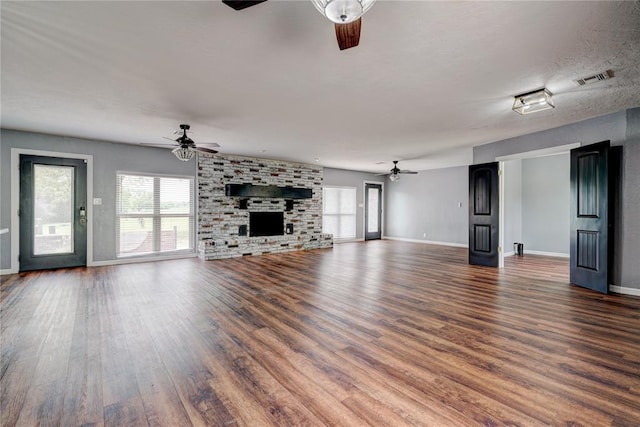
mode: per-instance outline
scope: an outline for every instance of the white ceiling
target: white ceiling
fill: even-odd
[[[399,166],[416,170],[470,162],[470,147],[640,106],[640,2],[476,2],[378,1],[364,17],[360,47],[339,52],[332,23],[320,15],[309,1],[271,1],[237,12],[217,1],[59,2],[1,1],[1,120],[5,128],[131,143],[160,142],[182,123],[191,123],[195,142],[219,142],[224,153],[284,159],[313,163],[317,157],[324,166],[380,172],[389,170],[391,160],[406,159]],[[554,95],[556,109],[525,117],[510,111],[514,95],[546,86]],[[579,88],[571,80],[609,69],[615,71],[615,78]]]

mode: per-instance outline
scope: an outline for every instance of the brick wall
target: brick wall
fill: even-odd
[[[224,155],[198,154],[198,215],[197,248],[199,257],[206,260],[252,255],[329,247],[333,245],[332,235],[322,235],[322,189],[323,171],[321,167],[305,164],[273,160]],[[240,197],[225,197],[225,184],[239,184],[270,185],[312,188],[312,198],[294,200],[293,210],[285,211],[285,199],[275,198],[249,198],[247,209],[240,209]],[[239,236],[239,226],[244,225],[249,226],[249,212],[260,212],[271,211],[284,212],[284,222],[293,224],[294,228],[293,234],[277,236],[259,237]]]

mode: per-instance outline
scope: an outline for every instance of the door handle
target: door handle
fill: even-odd
[[[79,210],[80,224],[85,225],[87,221],[86,215],[86,211],[85,207],[80,207]]]

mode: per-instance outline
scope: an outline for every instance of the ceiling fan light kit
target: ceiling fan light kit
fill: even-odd
[[[172,150],[172,151],[176,157],[180,160],[184,162],[186,162],[190,160],[194,157],[196,152],[190,148],[186,146],[182,146]]]
[[[358,19],[371,8],[375,0],[311,0],[317,10],[334,23],[339,24],[347,24],[355,21]]]
[[[538,90],[518,95],[514,97],[514,103],[512,109],[517,113],[524,115],[549,109],[555,108],[552,98],[552,93],[545,88],[543,88]]]

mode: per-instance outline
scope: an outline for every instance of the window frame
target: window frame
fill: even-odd
[[[115,220],[116,242],[115,246],[116,258],[120,259],[165,257],[175,255],[186,255],[195,254],[196,232],[196,206],[197,202],[196,197],[196,181],[194,176],[185,175],[152,173],[123,171],[118,170],[116,173],[116,187]],[[153,178],[153,213],[147,213],[123,214],[119,212],[120,206],[120,196],[121,192],[120,183],[120,175]],[[121,235],[120,218],[149,218],[151,217],[153,222],[152,228],[153,250],[150,252],[132,253],[120,253],[120,243]],[[161,190],[159,186],[161,178],[178,179],[190,180],[191,193],[190,214],[162,214],[160,206],[160,196]],[[161,245],[162,218],[189,218],[189,242],[190,248],[164,251],[160,251]]]

